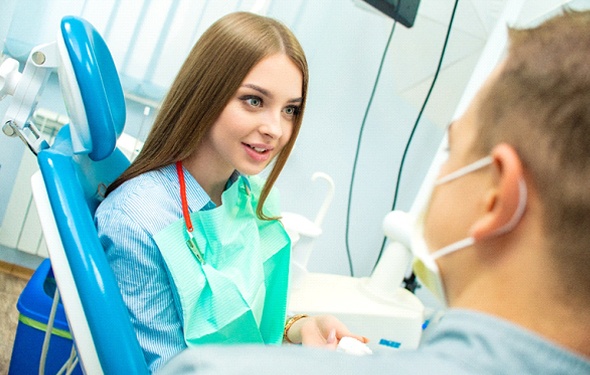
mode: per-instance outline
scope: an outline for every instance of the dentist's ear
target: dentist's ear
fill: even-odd
[[[524,207],[526,203],[526,186],[524,186],[524,179],[522,163],[514,148],[506,143],[502,143],[494,147],[491,153],[493,160],[492,168],[495,168],[497,176],[496,182],[486,198],[486,211],[482,217],[474,223],[471,229],[471,234],[476,241],[495,236],[512,229],[518,222],[523,213]]]

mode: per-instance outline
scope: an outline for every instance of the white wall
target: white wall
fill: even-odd
[[[325,188],[321,183],[311,184],[310,177],[314,171],[323,171],[332,176],[336,184],[336,196],[323,224],[324,233],[316,242],[309,266],[310,271],[347,274],[346,239],[351,253],[355,275],[362,276],[370,273],[383,241],[381,226],[383,217],[391,209],[399,165],[406,142],[428,89],[440,55],[453,3],[423,0],[414,28],[408,29],[397,25],[387,56],[376,94],[365,126],[351,200],[348,238],[346,231],[346,218],[354,155],[363,118],[392,22],[378,14],[360,9],[351,2],[332,1],[309,7],[304,14],[305,26],[296,27],[296,31],[309,55],[311,71],[310,101],[303,128],[295,150],[278,185],[282,193],[285,210],[299,212],[313,219],[322,200]],[[473,1],[462,1],[457,10],[456,21],[447,50],[442,73],[414,137],[414,142],[409,151],[401,181],[398,208],[408,209],[439,142],[487,36],[487,32],[475,12]]]

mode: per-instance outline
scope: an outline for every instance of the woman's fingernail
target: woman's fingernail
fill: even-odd
[[[327,343],[330,344],[334,343],[336,340],[336,330],[334,329],[332,329],[327,339]]]

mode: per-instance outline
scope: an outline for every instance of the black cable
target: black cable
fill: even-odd
[[[352,258],[349,243],[349,237],[350,217],[352,193],[355,177],[357,165],[363,132],[370,108],[372,104],[381,73],[390,43],[392,39],[397,21],[394,21],[393,25],[386,44],[381,60],[370,98],[366,108],[360,129],[357,144],[350,183],[349,190],[347,210],[346,223],[345,238],[346,250],[349,266],[350,276],[354,276],[354,272],[352,262]]]
[[[403,169],[409,148],[416,130],[432,92],[440,72],[453,24],[459,0],[455,0],[454,6],[448,26],[446,35],[437,68],[429,89],[422,106],[419,112],[405,147],[399,167],[397,176],[393,202],[391,211],[395,210],[396,207],[399,189]],[[384,250],[387,239],[388,238],[384,236],[379,254],[373,268],[373,271],[380,260]]]

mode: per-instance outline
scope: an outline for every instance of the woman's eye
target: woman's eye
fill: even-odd
[[[298,114],[299,112],[299,107],[295,106],[288,106],[290,107],[286,107],[284,111],[286,114],[290,116],[294,116]]]
[[[246,103],[252,106],[257,107],[261,106],[262,102],[263,101],[259,98],[255,97],[250,97],[245,99]]]

